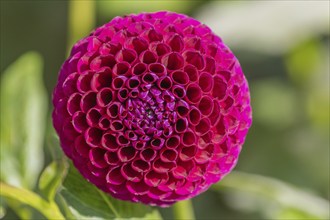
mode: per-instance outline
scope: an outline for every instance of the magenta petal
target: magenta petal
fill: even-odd
[[[147,193],[148,193],[150,187],[142,180],[140,183],[128,182],[127,183],[127,188],[132,194],[137,195],[143,195]]]
[[[210,96],[203,96],[200,101],[198,107],[203,115],[208,116],[211,114],[214,106],[212,105],[214,105],[213,100]]]
[[[117,151],[119,147],[119,146],[116,141],[116,137],[113,134],[109,133],[105,133],[102,137],[101,142],[102,146],[109,151]]]
[[[100,146],[101,140],[103,134],[102,130],[93,127],[89,127],[85,132],[85,137],[86,143],[93,147],[97,147]]]
[[[220,100],[221,100],[225,97],[227,89],[227,85],[220,77],[216,76],[215,75],[214,80],[213,95],[219,99]]]
[[[166,67],[163,65],[159,63],[152,63],[150,64],[149,64],[148,68],[150,72],[154,73],[159,76],[161,76],[166,75],[167,71],[166,72]]]
[[[148,48],[148,43],[145,39],[138,37],[133,37],[129,39],[126,43],[126,47],[129,48],[133,49],[134,52],[135,50],[137,54],[139,54],[144,51]]]
[[[129,64],[134,62],[137,58],[137,54],[135,50],[127,49],[123,49],[121,50],[117,53],[115,57],[117,62],[124,62],[122,61],[129,63]]]
[[[189,122],[193,125],[197,125],[199,122],[201,118],[201,114],[200,110],[199,110],[196,108],[192,108],[189,112]]]
[[[203,69],[205,64],[204,61],[204,59],[201,53],[196,51],[188,51],[184,53],[183,56],[187,62],[191,64],[197,68],[199,70]]]
[[[80,107],[83,112],[87,112],[90,108],[92,108],[97,105],[96,98],[96,93],[95,93],[91,91],[90,91],[86,93],[82,96],[80,103]]]
[[[133,147],[122,147],[124,148],[120,148],[118,152],[118,158],[123,162],[127,162],[133,160],[136,154],[137,153]],[[118,144],[120,144],[119,142]]]
[[[115,77],[112,82],[112,86],[111,88],[115,90],[117,90],[123,87],[127,79],[125,76],[117,76],[119,77]]]
[[[174,52],[167,55],[162,58],[162,63],[166,66],[168,70],[176,70],[182,68],[184,64],[184,60],[182,56],[178,53],[176,52]]]
[[[73,115],[72,119],[73,119],[72,123],[74,128],[77,132],[81,133],[87,129],[88,127],[88,125],[86,119],[86,115],[82,112],[78,111]]]
[[[180,136],[176,135],[174,135],[172,136],[166,140],[166,144],[165,142],[167,148],[176,148],[180,143]]]
[[[133,66],[132,71],[133,74],[136,75],[141,75],[146,72],[147,68],[147,65],[143,63],[137,63],[137,64]]]
[[[69,98],[67,104],[67,110],[70,115],[72,115],[76,112],[80,110],[80,103],[82,96],[81,94],[77,93],[73,93]]]
[[[177,155],[178,155],[177,151],[173,149],[167,149],[163,151],[162,151],[160,155],[160,159],[164,162],[172,162],[176,160],[177,159]]]
[[[193,104],[198,102],[199,101],[200,101],[202,94],[202,92],[199,86],[197,85],[199,84],[190,84],[189,86],[188,84],[187,90],[187,94],[188,102],[193,103]]]
[[[109,88],[105,88],[101,89],[98,93],[96,97],[97,101],[97,103],[100,107],[104,107],[108,106],[113,99],[113,91]]]
[[[195,144],[197,139],[195,133],[191,130],[187,130],[187,131],[182,134],[184,135],[181,135],[181,143],[185,146],[190,146]]]
[[[200,76],[199,81],[199,85],[202,90],[202,91],[207,93],[211,91],[213,87],[214,82],[211,74],[207,72],[203,72]]]
[[[159,57],[163,57],[162,56],[169,53],[171,49],[170,48],[168,45],[163,43],[158,42],[156,43],[151,43],[150,45],[150,49],[156,53]]]
[[[166,41],[166,43],[171,47],[172,51],[179,52],[183,49],[183,44],[184,46],[183,40],[179,34],[175,34],[171,36]]]
[[[157,60],[157,55],[151,51],[147,50],[143,52],[142,52],[139,57],[141,62],[147,64],[155,63]]]
[[[121,173],[126,180],[133,182],[140,182],[140,181],[142,178],[143,177],[141,173],[133,169],[131,165],[126,163],[126,164],[121,167]]]
[[[183,161],[189,161],[196,155],[197,149],[194,145],[190,145],[192,146],[183,147],[179,153],[179,158]]]
[[[190,64],[186,65],[184,68],[184,72],[186,72],[189,77],[189,80],[192,82],[197,81],[199,77],[199,75],[198,71],[196,67]]]
[[[113,74],[117,76],[124,76],[128,75],[130,71],[130,67],[131,67],[129,63],[125,61],[118,63],[116,63],[112,70]]]
[[[159,78],[157,82],[158,87],[162,90],[166,90],[171,88],[172,86],[172,81],[170,77],[166,76]]]
[[[172,72],[171,76],[174,83],[179,84],[186,85],[189,81],[189,77],[187,73],[183,71],[174,71],[176,72]]]
[[[104,155],[104,160],[110,165],[114,166],[119,165],[119,160],[118,156],[116,152],[107,151]]]
[[[92,164],[97,167],[100,168],[104,168],[108,165],[104,159],[104,155],[106,151],[99,148],[94,148],[89,151],[89,158]]]
[[[114,185],[120,185],[125,182],[125,178],[122,175],[120,169],[120,167],[116,167],[118,168],[115,168],[109,171],[109,172],[106,177],[107,182]]]
[[[145,172],[149,171],[151,167],[149,162],[147,162],[143,160],[134,160],[132,163],[132,168],[137,171],[140,172]]]
[[[156,187],[161,184],[165,183],[168,179],[168,174],[166,173],[158,173],[152,170],[146,174],[144,179],[146,184],[152,187]]]

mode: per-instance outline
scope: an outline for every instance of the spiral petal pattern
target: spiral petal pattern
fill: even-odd
[[[169,12],[158,12],[118,17],[93,31],[90,35],[75,44],[68,59],[64,63],[60,71],[58,81],[53,94],[53,124],[60,138],[61,147],[84,177],[99,188],[119,199],[145,203],[150,205],[167,206],[181,200],[193,197],[208,189],[211,184],[215,183],[232,170],[236,163],[248,130],[252,122],[250,100],[248,85],[238,61],[228,47],[205,25],[185,15]]]

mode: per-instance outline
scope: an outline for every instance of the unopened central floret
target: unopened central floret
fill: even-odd
[[[172,128],[176,121],[177,117],[175,110],[175,98],[169,91],[163,91],[153,84],[148,84],[144,87],[145,91],[141,90],[137,97],[128,97],[124,104],[119,108],[119,118],[121,119],[126,131],[125,138],[132,142],[133,146],[141,149],[145,146],[151,146],[157,149],[163,146],[166,138],[170,136],[173,132]]]

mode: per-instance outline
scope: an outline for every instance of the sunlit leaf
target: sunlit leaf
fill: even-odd
[[[287,219],[329,219],[329,203],[326,199],[321,198],[276,179],[265,177],[258,175],[250,174],[239,172],[232,172],[220,182],[212,187],[214,190],[225,193],[228,203],[232,208],[241,210],[242,211],[250,211],[261,212],[266,218]]]
[[[63,188],[60,193],[66,201],[69,209],[72,215],[77,219],[147,219],[154,220],[161,219],[161,217],[157,210],[147,206],[140,204],[126,202],[115,199],[99,190],[93,185],[85,180],[78,172],[73,166],[70,166],[69,171],[65,180],[63,184]]]
[[[66,171],[66,164],[63,159],[63,161],[54,161],[49,165],[48,165],[42,173],[39,180],[39,188],[43,194],[48,200],[49,201],[53,201],[56,193],[60,186],[65,175]]]
[[[45,89],[42,82],[42,75],[43,61],[39,54],[34,52],[30,52],[23,55],[4,72],[1,78],[1,106],[0,110],[1,116],[1,152],[0,156],[1,164],[1,180],[16,186],[22,186],[26,188],[32,188],[35,184],[43,163],[43,151],[42,153],[45,123],[45,118],[47,110],[47,98]]]

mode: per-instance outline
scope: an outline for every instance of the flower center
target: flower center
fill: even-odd
[[[143,146],[148,146],[157,143],[163,143],[165,139],[171,135],[173,131],[173,126],[177,119],[177,114],[175,110],[175,98],[169,91],[161,90],[154,85],[149,84],[150,88],[145,91],[142,89],[137,97],[128,97],[126,101],[124,102],[122,110],[119,117],[122,120],[127,132],[134,132],[136,141],[145,142]],[[161,146],[156,146],[160,148]]]
[[[149,119],[153,119],[155,115],[153,111],[154,110],[148,109],[146,110],[146,114]]]

